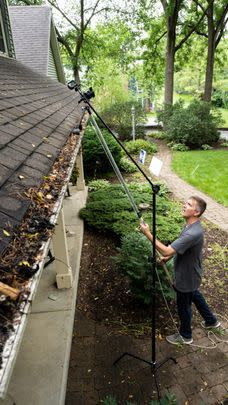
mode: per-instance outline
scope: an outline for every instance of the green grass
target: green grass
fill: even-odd
[[[183,179],[190,184],[209,195],[215,200],[228,207],[228,167],[227,163],[228,155],[228,150],[210,150],[208,151],[200,151],[178,152],[173,152],[172,166],[173,170]]]

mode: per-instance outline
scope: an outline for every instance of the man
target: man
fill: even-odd
[[[182,213],[186,223],[181,232],[178,239],[173,242],[168,246],[166,246],[158,240],[155,240],[156,248],[163,256],[162,260],[166,263],[174,254],[174,266],[175,274],[174,287],[177,297],[177,306],[180,323],[179,333],[174,334],[166,337],[167,341],[172,344],[176,344],[180,343],[189,344],[193,342],[191,325],[192,309],[192,301],[204,320],[201,324],[204,328],[217,328],[221,325],[209,308],[202,294],[198,289],[201,283],[202,271],[201,261],[203,244],[203,231],[199,218],[206,209],[206,202],[202,199],[196,196],[191,196],[183,207]],[[148,224],[141,223],[140,229],[151,242],[153,241],[153,236],[150,232]]]

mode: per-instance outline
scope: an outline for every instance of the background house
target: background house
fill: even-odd
[[[52,15],[51,7],[47,6],[10,6],[9,10],[13,39],[16,55],[16,59],[37,72],[51,77],[65,84],[65,80],[64,73],[59,51]]]

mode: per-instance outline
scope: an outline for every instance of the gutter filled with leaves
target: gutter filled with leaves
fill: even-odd
[[[26,191],[24,197],[31,202],[25,218],[19,228],[14,231],[11,243],[4,253],[1,259],[0,272],[0,281],[10,289],[15,290],[18,295],[17,299],[11,299],[4,294],[0,294],[0,399],[5,397],[10,379],[19,348],[27,322],[30,309],[30,305],[35,295],[42,273],[50,243],[67,188],[79,149],[81,145],[82,133],[79,135],[71,135],[53,166],[51,171],[44,181],[40,188],[32,188]],[[8,233],[11,231],[6,229],[5,232]]]

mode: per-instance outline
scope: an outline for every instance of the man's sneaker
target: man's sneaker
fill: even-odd
[[[180,344],[190,344],[194,341],[193,340],[192,338],[186,339],[188,338],[185,338],[178,333],[176,333],[172,335],[166,337],[166,339],[169,343],[177,345]]]
[[[202,327],[206,329],[215,329],[219,327],[220,327],[221,323],[218,321],[217,321],[213,324],[210,325],[205,323],[205,321],[202,321],[201,324]]]

